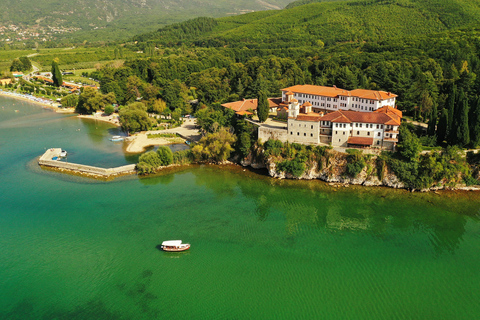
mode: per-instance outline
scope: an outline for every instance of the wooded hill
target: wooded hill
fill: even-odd
[[[170,45],[192,43],[198,46],[269,48],[308,46],[330,45],[341,42],[380,41],[428,34],[465,26],[478,25],[480,18],[480,0],[394,0],[340,1],[327,1],[304,4],[305,0],[289,4],[289,9],[252,13],[239,16],[214,19],[197,19],[165,27],[154,32],[134,37],[140,41],[152,41],[157,44]]]
[[[253,11],[263,10],[280,9],[288,4],[289,0],[267,0],[261,1],[247,0],[99,0],[2,0],[0,14],[0,26],[7,26],[11,24],[28,26],[49,26],[62,28],[80,28],[81,30],[72,34],[58,34],[59,37],[81,42],[85,39],[91,41],[104,41],[124,39],[140,33],[151,31],[168,24],[201,16],[217,17],[240,14]]]

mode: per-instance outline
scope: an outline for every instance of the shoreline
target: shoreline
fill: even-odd
[[[119,122],[119,118],[118,114],[115,113],[108,116],[104,115],[100,112],[98,112],[93,115],[77,115],[77,118],[85,119],[96,120],[104,122],[109,123],[117,127],[121,127],[120,123]]]
[[[0,88],[0,96],[8,97],[14,99],[28,102],[39,105],[54,110],[59,113],[74,113],[73,108],[59,108],[60,104],[50,99],[35,96],[31,95],[18,93],[10,91],[6,91]]]

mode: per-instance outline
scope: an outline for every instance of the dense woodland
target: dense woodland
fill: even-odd
[[[478,147],[480,143],[480,76],[480,0],[377,0],[355,1],[310,1],[300,0],[283,10],[258,12],[226,18],[199,18],[171,25],[150,33],[137,36],[109,51],[119,58],[120,52],[131,58],[131,52],[142,52],[140,57],[105,65],[90,73],[90,77],[100,81],[101,94],[81,93],[78,106],[79,112],[90,112],[102,108],[102,104],[114,102],[120,104],[120,113],[124,120],[135,118],[139,123],[129,123],[125,128],[144,129],[156,124],[149,120],[148,114],[162,114],[176,120],[182,115],[195,113],[204,133],[216,134],[224,126],[236,135],[231,142],[237,152],[244,156],[257,146],[254,131],[238,128],[231,115],[220,107],[221,103],[266,95],[270,97],[279,96],[281,88],[297,84],[313,84],[338,87],[350,90],[356,88],[382,90],[398,94],[397,105],[407,118],[429,123],[426,132],[407,127],[400,138],[405,141],[409,131],[423,148],[455,146],[462,147]],[[401,155],[402,161],[419,161],[419,157],[409,158]],[[209,155],[197,156],[203,159]]]

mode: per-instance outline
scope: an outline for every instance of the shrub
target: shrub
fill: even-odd
[[[139,162],[136,166],[138,174],[143,175],[144,175],[155,172],[156,168],[155,168],[149,164],[144,162]]]
[[[160,161],[160,165],[162,166],[166,166],[170,165],[173,161],[173,153],[169,147],[165,146],[160,146],[157,151],[157,155]]]
[[[281,154],[283,146],[283,144],[281,141],[272,139],[270,139],[265,142],[264,147],[265,153],[265,157],[267,158],[271,155],[275,156],[279,156]]]
[[[107,105],[106,107],[105,105],[104,112],[107,115],[112,115],[110,114],[114,113],[115,110],[113,106],[111,105]]]
[[[162,161],[156,152],[152,151],[149,151],[149,152],[142,154],[139,158],[139,163],[141,163],[142,162],[152,166],[152,167],[156,168],[162,165]]]
[[[178,164],[188,164],[192,162],[192,153],[190,149],[186,149],[188,150],[183,150],[177,151],[174,153],[173,154],[173,163]]]
[[[352,149],[347,149],[346,151],[348,155],[347,160],[346,173],[350,176],[354,178],[362,171],[366,164],[365,158],[360,150]]]
[[[296,177],[300,177],[304,172],[306,167],[305,164],[297,159],[293,160],[285,160],[277,164],[277,167],[278,171],[289,173]]]

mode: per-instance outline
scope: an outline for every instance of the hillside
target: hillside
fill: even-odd
[[[324,44],[328,45],[340,42],[359,42],[371,40],[375,41],[410,36],[417,36],[472,25],[478,25],[480,20],[480,0],[467,1],[463,0],[412,0],[370,1],[329,1],[315,2],[297,6],[293,2],[288,9],[267,12],[257,12],[234,17],[217,18],[209,28],[192,33],[178,33],[184,26],[188,26],[189,22],[164,28],[152,33],[139,36],[134,39],[142,41],[152,40],[157,43],[170,45],[180,42],[190,41],[200,46],[221,46],[259,48],[272,48],[298,46],[314,46]],[[301,0],[299,5],[307,1]]]
[[[31,40],[33,38],[52,40],[67,38],[83,41],[83,39],[107,41],[113,39],[120,39],[137,34],[154,30],[168,24],[200,16],[219,17],[229,15],[235,15],[260,10],[281,9],[287,4],[289,0],[222,0],[218,1],[208,0],[68,0],[61,1],[53,0],[3,0],[0,6],[0,38],[5,39]]]

